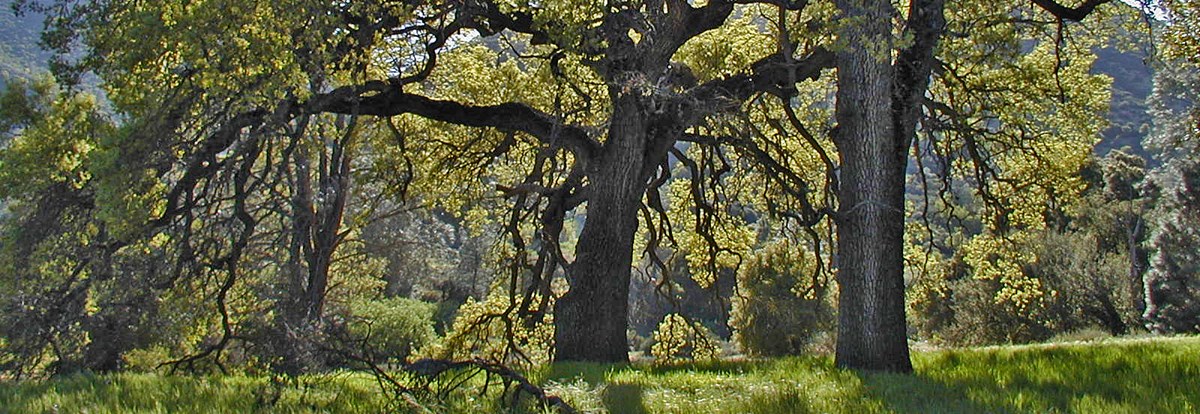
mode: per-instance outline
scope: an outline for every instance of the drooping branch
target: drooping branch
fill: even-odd
[[[1051,13],[1060,20],[1081,21],[1093,12],[1099,6],[1110,2],[1113,0],[1088,0],[1082,4],[1076,7],[1067,7],[1054,0],[1031,0],[1036,4],[1043,9]]]
[[[191,193],[202,179],[213,176],[220,170],[221,166],[217,159],[218,155],[226,151],[238,141],[243,129],[260,124],[268,117],[268,112],[264,110],[253,110],[235,116],[202,142],[198,151],[191,156],[181,178],[177,180],[166,196],[166,205],[163,214],[152,225],[156,227],[169,223],[180,210],[190,208],[191,201],[182,199],[184,195]]]

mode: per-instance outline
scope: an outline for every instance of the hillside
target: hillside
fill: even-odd
[[[1153,88],[1153,71],[1145,62],[1141,53],[1120,51],[1114,48],[1105,48],[1097,51],[1097,59],[1092,72],[1110,76],[1113,80],[1112,87],[1112,98],[1108,118],[1110,125],[1103,133],[1103,140],[1093,149],[1096,154],[1103,155],[1111,150],[1127,146],[1146,159],[1151,158],[1141,144],[1146,132],[1146,128],[1150,122],[1150,117],[1147,113],[1146,100]]]
[[[25,14],[19,17],[14,15],[11,9],[3,7],[0,11],[0,87],[4,86],[9,79],[26,78],[45,70],[50,54],[38,46],[39,33],[42,26],[42,20],[41,16],[30,14]]]

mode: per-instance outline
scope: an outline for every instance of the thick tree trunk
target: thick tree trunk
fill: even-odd
[[[576,247],[576,258],[567,271],[569,290],[555,305],[555,361],[588,361],[621,362],[629,360],[626,333],[628,322],[628,298],[634,239],[638,224],[637,213],[646,185],[643,169],[645,145],[645,121],[634,96],[615,100],[613,121],[603,153],[592,164],[588,177],[590,187],[586,221]]]
[[[851,24],[845,35],[852,45],[837,53],[838,85],[836,112],[838,124],[835,139],[841,159],[837,225],[838,249],[839,319],[836,364],[845,368],[898,372],[912,372],[907,341],[904,296],[903,259],[905,147],[897,142],[892,114],[892,68],[890,60],[891,4],[885,0],[838,2]]]

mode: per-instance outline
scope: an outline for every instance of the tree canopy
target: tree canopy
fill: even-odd
[[[1047,211],[1084,190],[1077,173],[1086,163],[1107,111],[1108,81],[1090,72],[1094,49],[1111,38],[1114,24],[1136,24],[1135,12],[1116,1],[321,1],[318,0],[135,3],[123,0],[16,2],[50,14],[43,42],[60,53],[52,68],[67,83],[94,72],[115,115],[93,115],[95,105],[76,95],[51,93],[51,85],[6,94],[5,175],[43,180],[9,187],[22,230],[11,236],[13,283],[72,275],[30,297],[73,298],[53,331],[29,338],[81,338],[71,330],[87,331],[83,365],[108,368],[125,350],[98,345],[109,334],[140,324],[120,318],[158,319],[109,306],[143,301],[167,291],[182,297],[167,307],[141,307],[146,312],[177,313],[197,320],[180,331],[174,344],[200,351],[175,361],[187,365],[211,356],[219,360],[235,341],[270,350],[279,369],[303,371],[314,346],[296,338],[319,337],[331,320],[327,308],[371,285],[381,266],[363,255],[367,226],[418,204],[457,217],[478,233],[499,228],[493,251],[498,294],[479,308],[483,319],[497,319],[510,354],[525,355],[529,326],[552,323],[555,360],[627,361],[628,299],[633,268],[654,268],[668,288],[675,263],[685,262],[701,286],[749,259],[759,239],[782,239],[812,258],[812,273],[837,272],[839,330],[836,360],[841,367],[910,372],[906,327],[905,260],[928,262],[936,237],[926,238],[925,260],[905,248],[907,172],[916,171],[925,226],[908,226],[934,233],[928,216],[954,213],[956,188],[970,187],[982,230],[961,245],[962,258],[980,276],[1003,286],[997,300],[1025,310],[1043,290],[1019,269],[1030,260],[1014,248],[1047,227]],[[62,246],[85,251],[72,257],[44,257]],[[69,315],[85,315],[86,324],[68,327]]]

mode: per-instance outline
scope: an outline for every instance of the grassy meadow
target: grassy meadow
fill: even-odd
[[[756,361],[732,361],[664,367],[641,365],[561,364],[533,374],[531,378],[584,412],[636,413],[972,413],[1078,412],[1085,413],[1182,413],[1200,410],[1200,338],[1115,339],[1089,343],[1066,343],[914,352],[915,375],[863,374],[835,369],[829,357],[795,357]],[[372,377],[360,374],[335,374],[300,378],[280,387],[268,378],[239,376],[189,377],[126,373],[108,376],[75,376],[40,382],[0,385],[0,413],[187,413],[191,412],[372,413],[390,410]],[[431,412],[487,412],[500,410],[496,396],[462,390],[444,401],[421,401]],[[405,404],[414,412],[427,411]]]

